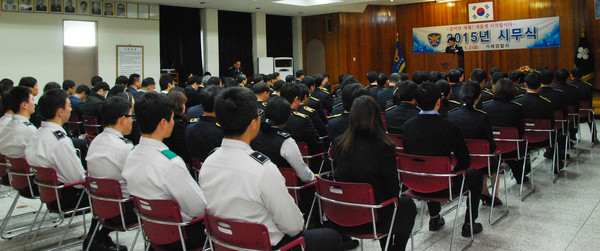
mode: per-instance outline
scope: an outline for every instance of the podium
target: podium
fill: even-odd
[[[430,69],[434,71],[447,72],[452,69],[459,67],[464,69],[464,55],[460,55],[444,53],[432,53],[430,58],[428,59],[430,63]]]

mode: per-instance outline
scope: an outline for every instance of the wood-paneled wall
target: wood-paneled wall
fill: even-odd
[[[337,74],[346,73],[354,75],[363,83],[367,83],[366,73],[371,70],[387,73],[391,72],[396,33],[399,33],[402,50],[407,61],[406,72],[410,74],[418,70],[429,70],[432,55],[412,53],[412,28],[469,23],[467,13],[468,3],[480,2],[480,0],[455,1],[453,7],[445,3],[428,3],[392,6],[368,6],[362,14],[342,13],[303,17],[303,40],[305,46],[311,39],[319,39],[324,43],[327,55],[327,71],[335,81]],[[524,65],[548,67],[553,70],[561,68],[570,69],[573,65],[574,53],[583,27],[587,26],[587,30],[592,32],[588,35],[591,44],[600,39],[599,23],[593,17],[593,1],[581,0],[495,0],[495,21],[499,21],[560,16],[561,47],[551,48],[465,52],[465,65],[466,71],[479,67],[487,70],[494,66],[500,67],[505,72]],[[334,26],[334,33],[327,33],[326,18],[332,18]],[[596,68],[600,75],[600,50],[595,50]],[[596,88],[600,87],[597,80]]]

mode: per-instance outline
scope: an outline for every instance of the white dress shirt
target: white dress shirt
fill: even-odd
[[[133,143],[129,140],[123,137],[122,133],[115,129],[106,127],[103,132],[96,137],[89,146],[88,153],[86,159],[88,167],[88,175],[92,177],[118,180],[121,184],[121,187],[123,194],[124,199],[130,196],[127,190],[127,184],[121,174],[125,165],[126,158],[133,148]]]
[[[188,221],[197,217],[203,216],[206,206],[205,198],[203,192],[191,176],[183,160],[178,156],[171,152],[167,146],[160,141],[144,137],[141,137],[138,145],[131,151],[127,157],[123,171],[122,176],[127,183],[127,189],[131,195],[147,199],[162,199],[175,200],[179,205],[183,220]]]
[[[301,180],[306,183],[312,182],[312,181],[316,180],[316,176],[309,168],[302,158],[302,156],[297,144],[294,139],[290,137],[285,140],[281,146],[280,154],[291,166],[295,170],[297,177]]]
[[[35,133],[37,129],[27,118],[21,115],[15,114],[12,119],[8,124],[5,129],[0,132],[0,153],[8,157],[15,158],[25,158],[25,149],[28,142]]]
[[[40,127],[28,143],[25,149],[25,156],[29,165],[33,166],[46,167],[55,169],[60,182],[67,184],[77,182],[84,181],[85,177],[85,172],[72,141],[67,135],[63,127],[55,123],[43,121]],[[80,185],[76,187],[82,188]]]
[[[13,114],[6,113],[1,117],[0,118],[0,132],[5,128],[12,119],[13,118]]]
[[[304,222],[302,214],[287,190],[284,179],[275,165],[266,156],[254,151],[247,143],[237,140],[223,139],[221,147],[219,148],[206,159],[200,171],[199,183],[206,196],[207,206],[208,211],[218,217],[245,222],[260,223],[268,228],[271,245],[276,245],[285,235],[294,236],[302,231]]]

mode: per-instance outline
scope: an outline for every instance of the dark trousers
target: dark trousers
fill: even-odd
[[[390,241],[388,250],[404,250],[409,239],[413,228],[417,212],[415,204],[411,198],[404,196],[398,198],[398,207],[395,215],[394,224],[392,230],[392,236]],[[386,233],[389,229],[389,224],[393,215],[393,206],[387,206],[387,207],[377,210],[377,215],[378,219],[377,223],[378,233]],[[342,233],[346,232],[353,233],[373,233],[372,224],[368,223],[357,227],[343,227],[332,224],[335,229],[339,229]],[[382,251],[385,247],[386,243],[388,237],[380,239],[380,244]]]
[[[342,237],[338,232],[332,229],[326,228],[319,228],[305,231],[294,237],[290,237],[286,235],[277,245],[273,247],[274,250],[278,249],[290,242],[300,237],[303,237],[306,245],[305,251],[334,251],[341,250]],[[295,248],[292,250],[300,250],[299,248]]]
[[[483,174],[481,170],[467,170],[464,184],[463,191],[469,190],[471,194],[471,200],[470,204],[467,204],[467,209],[465,217],[465,223],[470,223],[469,214],[469,207],[472,211],[473,221],[477,219],[478,215],[478,210],[480,197],[482,192],[483,180]],[[428,207],[430,216],[436,216],[440,214],[441,208],[440,202],[427,202]],[[462,180],[462,176],[458,176],[453,178],[453,185],[452,192],[459,192],[461,188]],[[439,192],[428,194],[426,195],[433,196],[448,196],[449,190],[444,190]]]
[[[504,161],[510,168],[512,172],[514,177],[520,181],[521,178],[523,173],[523,166],[524,162],[523,159],[519,160],[508,160]],[[519,157],[516,150],[512,152],[508,153],[502,155],[502,159],[510,159]],[[519,148],[520,152],[520,157],[523,158],[525,155],[525,143],[521,143]],[[530,159],[528,157],[527,162],[525,168],[525,175],[529,174],[531,167]]]
[[[197,249],[202,248],[206,240],[206,236],[204,232],[205,228],[204,223],[201,221],[184,227],[186,239],[184,240],[187,250],[193,249]],[[156,245],[152,244],[153,250],[183,250],[181,244],[181,240],[173,243],[165,245]]]

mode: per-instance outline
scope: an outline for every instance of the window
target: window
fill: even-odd
[[[83,47],[92,47],[96,46],[96,31],[97,23],[93,21],[85,21],[67,20],[63,20],[63,42],[64,46]]]

